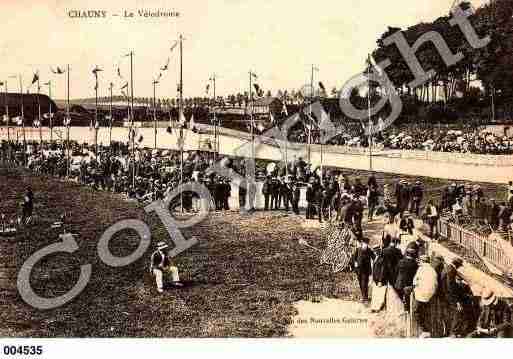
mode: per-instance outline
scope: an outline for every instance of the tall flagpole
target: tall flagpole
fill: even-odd
[[[5,109],[7,130],[7,134],[8,142],[10,142],[10,123],[9,114],[8,95],[8,82],[6,79],[5,84]]]
[[[154,80],[153,83],[153,107],[154,127],[154,149],[157,149],[157,122],[156,103],[156,85],[160,82],[156,80]]]
[[[369,168],[371,172],[372,170],[372,147],[373,145],[371,127],[372,129],[371,108],[371,92],[370,77],[371,65],[370,56],[369,54],[368,61],[368,85],[368,92],[367,96],[368,108],[368,129],[369,133],[368,137],[369,147]]]
[[[98,122],[98,91],[99,83],[98,78],[99,76],[97,72],[96,74],[95,95],[95,108],[94,129],[94,135],[95,155],[98,156],[98,127],[99,129]]]
[[[250,116],[251,136],[251,158],[254,164],[255,158],[255,146],[254,139],[255,141],[254,131],[254,127],[253,106],[253,99],[252,82],[253,74],[251,70],[249,73],[249,85],[250,95],[249,99],[250,103],[250,109],[249,107],[250,112]]]
[[[314,95],[314,66],[312,63],[311,71],[310,94],[310,103],[309,110],[310,118],[308,130],[307,149],[308,153],[307,154],[308,163],[311,167],[311,137],[312,125],[311,121],[312,115],[312,106]]]
[[[216,74],[214,73],[211,79],[212,79],[213,85],[213,110],[214,130],[214,163],[215,161],[216,163],[219,150],[219,144],[217,127],[216,106]]]
[[[180,69],[179,102],[179,116],[183,115],[184,117],[183,110],[183,37],[181,33],[179,37],[180,53]],[[183,123],[180,129],[180,186],[184,185],[183,184],[183,163],[184,159],[183,148],[184,148]],[[180,201],[181,211],[183,214],[183,194],[181,190]]]
[[[43,150],[42,125],[41,116],[40,92],[40,80],[38,75],[37,84],[37,96],[38,102],[38,116],[39,136],[40,140],[41,154]]]
[[[70,136],[70,127],[71,123],[70,112],[70,66],[68,63],[66,72],[67,76],[67,90],[66,119],[66,153],[67,173],[67,177],[69,177],[70,167],[70,152],[69,148]]]
[[[110,99],[109,114],[110,118],[109,127],[109,147],[113,146],[112,145],[112,137],[113,117],[113,88],[114,84],[111,82],[109,87],[110,91]]]
[[[26,154],[27,149],[26,136],[25,130],[24,111],[24,96],[22,82],[22,77],[20,73],[19,76],[19,81],[21,97],[21,113],[22,131],[23,137],[24,157],[24,163],[26,167],[27,161],[27,152]]]
[[[131,127],[132,150],[133,165],[132,172],[132,186],[135,191],[135,181],[136,167],[135,144],[134,111],[134,93],[133,70],[133,50],[130,53],[130,71],[131,93],[130,104],[131,122],[130,129]]]
[[[50,139],[50,144],[54,143],[53,142],[53,121],[52,106],[52,102],[51,97],[52,99],[51,84],[51,80],[48,81],[49,93],[49,100],[50,98],[49,107],[49,121]]]

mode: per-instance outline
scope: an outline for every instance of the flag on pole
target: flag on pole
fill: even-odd
[[[180,121],[178,121],[180,125],[181,126],[183,127],[186,123],[186,119],[184,114],[182,109],[181,111],[180,109],[179,120]]]
[[[175,49],[178,44],[178,41],[175,40],[175,41],[172,45],[170,49],[171,52]]]
[[[320,83],[318,84],[322,94],[323,95],[325,96],[326,94],[326,89],[323,83],[322,82],[318,82]]]
[[[195,128],[194,114],[192,114],[189,122],[189,128],[190,130],[194,130]]]
[[[38,82],[39,80],[39,74],[40,73],[36,72],[33,77],[31,84],[32,85]]]
[[[128,88],[128,82],[126,82],[120,89],[122,92],[123,90]]]
[[[50,69],[53,74],[64,74],[65,72],[65,70],[61,69],[58,65],[55,69],[51,67]]]
[[[166,64],[162,67],[159,69],[162,71],[167,71],[169,66],[170,60],[170,59],[168,56]]]
[[[285,114],[283,115],[288,116],[288,112],[287,107],[285,103],[283,103],[282,114]]]
[[[253,84],[255,91],[258,96],[260,96],[260,92],[261,90],[258,84]]]
[[[93,75],[97,78],[98,77],[98,73],[104,70],[102,70],[102,69],[97,66],[95,66],[95,67],[92,71]]]

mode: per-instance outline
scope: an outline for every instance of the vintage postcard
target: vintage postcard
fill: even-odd
[[[359,1],[223,0],[199,1],[169,0],[3,0],[0,6],[0,142],[0,332],[2,357],[43,357],[46,346],[15,341],[36,338],[296,338],[409,339],[509,338],[513,337],[513,2],[509,0]]]

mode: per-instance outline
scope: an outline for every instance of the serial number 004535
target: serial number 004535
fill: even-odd
[[[43,354],[43,346],[39,345],[38,346],[24,345],[4,345],[2,349],[2,353],[7,356],[22,356],[20,355],[27,356],[38,356]]]

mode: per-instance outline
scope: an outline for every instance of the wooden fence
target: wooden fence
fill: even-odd
[[[468,250],[475,251],[481,258],[485,259],[502,271],[509,274],[513,267],[513,263],[511,259],[504,251],[502,245],[511,245],[507,242],[501,243],[497,240],[476,234],[456,224],[448,222],[446,219],[440,219],[438,223],[438,230],[441,237],[459,244]]]

